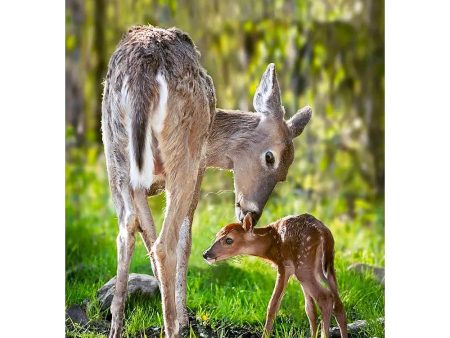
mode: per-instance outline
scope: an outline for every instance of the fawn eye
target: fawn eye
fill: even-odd
[[[266,152],[265,156],[265,160],[268,165],[273,165],[275,161],[275,159],[273,153],[271,151],[267,151],[269,152]]]
[[[233,239],[228,237],[229,238],[226,238],[225,242],[227,245],[231,245],[233,243]]]

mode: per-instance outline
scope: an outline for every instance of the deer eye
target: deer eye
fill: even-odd
[[[275,159],[273,153],[271,151],[267,151],[269,152],[266,152],[265,157],[266,163],[269,165],[273,165],[275,161]]]
[[[225,239],[225,243],[228,245],[231,245],[233,243],[233,239],[229,237]]]

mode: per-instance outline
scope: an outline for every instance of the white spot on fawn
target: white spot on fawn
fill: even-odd
[[[280,229],[280,236],[283,242],[285,239],[286,231],[286,227],[284,224]]]

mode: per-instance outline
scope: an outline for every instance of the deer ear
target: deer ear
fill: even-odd
[[[244,218],[243,223],[242,225],[245,231],[252,231],[253,229],[253,220],[250,213],[249,214],[248,212]]]
[[[307,106],[306,106],[301,109],[293,116],[286,122],[289,129],[293,138],[294,138],[300,135],[310,120],[312,115],[312,111],[311,107]]]
[[[283,118],[284,110],[281,105],[281,98],[279,86],[275,70],[275,65],[272,63],[267,66],[267,68],[262,77],[253,99],[253,105],[256,111],[262,113],[274,116],[278,118]]]

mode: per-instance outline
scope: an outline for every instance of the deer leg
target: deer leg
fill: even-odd
[[[328,273],[328,279],[329,285],[334,297],[333,313],[339,326],[342,338],[347,338],[348,336],[347,327],[347,323],[345,311],[341,300],[338,293],[336,276],[335,272],[334,267],[331,267]]]
[[[332,303],[329,302],[330,298],[328,297],[322,297],[319,301],[319,306],[321,310],[322,314],[322,328],[321,337],[324,338],[328,338],[329,336],[329,331],[330,323],[332,308]]]
[[[121,202],[121,208],[119,208],[119,234],[117,237],[117,244],[118,262],[115,289],[111,307],[112,321],[109,336],[111,338],[120,337],[123,325],[123,322],[125,303],[127,295],[127,288],[129,267],[135,244],[135,233],[137,229],[138,220],[128,186],[125,191],[122,192],[120,197],[116,196],[115,200]]]
[[[192,225],[194,213],[197,206],[200,195],[200,188],[203,176],[205,170],[202,164],[197,177],[196,186],[190,207],[189,214],[187,218],[183,221],[182,227],[180,230],[180,236],[177,251],[177,271],[176,294],[177,318],[181,328],[188,326],[189,322],[186,303],[187,274],[188,268],[188,262],[191,251],[192,237]]]
[[[317,330],[318,326],[317,321],[317,311],[316,306],[314,300],[311,295],[310,296],[302,286],[305,300],[305,311],[307,315],[309,322],[310,327],[311,337],[315,338],[317,334]]]
[[[314,298],[318,305],[322,314],[322,327],[321,338],[329,338],[329,332],[330,320],[333,307],[333,295],[330,290],[325,288],[313,277],[302,281],[302,284],[306,292]]]
[[[346,338],[348,337],[347,326],[346,316],[344,308],[339,296],[335,297],[334,298],[334,302],[333,313],[340,329],[341,334],[341,338]]]
[[[179,324],[177,318],[177,312],[175,300],[175,292],[177,260],[177,255],[172,253],[176,252],[179,240],[180,232],[183,223],[188,215],[190,206],[196,185],[198,166],[195,171],[191,170],[183,171],[183,175],[179,174],[175,175],[175,180],[169,180],[166,185],[167,199],[166,213],[161,233],[153,246],[151,254],[156,264],[162,300],[166,337],[170,338],[179,336]]]
[[[289,279],[290,275],[283,270],[279,270],[277,276],[276,284],[271,297],[267,310],[266,320],[264,330],[263,337],[269,337],[272,330],[273,326],[274,319],[278,310],[280,306],[281,302],[286,286],[287,282]]]
[[[147,198],[144,191],[139,191],[135,193],[135,200],[137,208],[139,219],[139,228],[140,234],[149,255],[151,254],[151,249],[157,238],[155,226],[153,218],[150,209],[148,205]],[[152,259],[150,259],[153,275],[158,279],[155,265]]]

